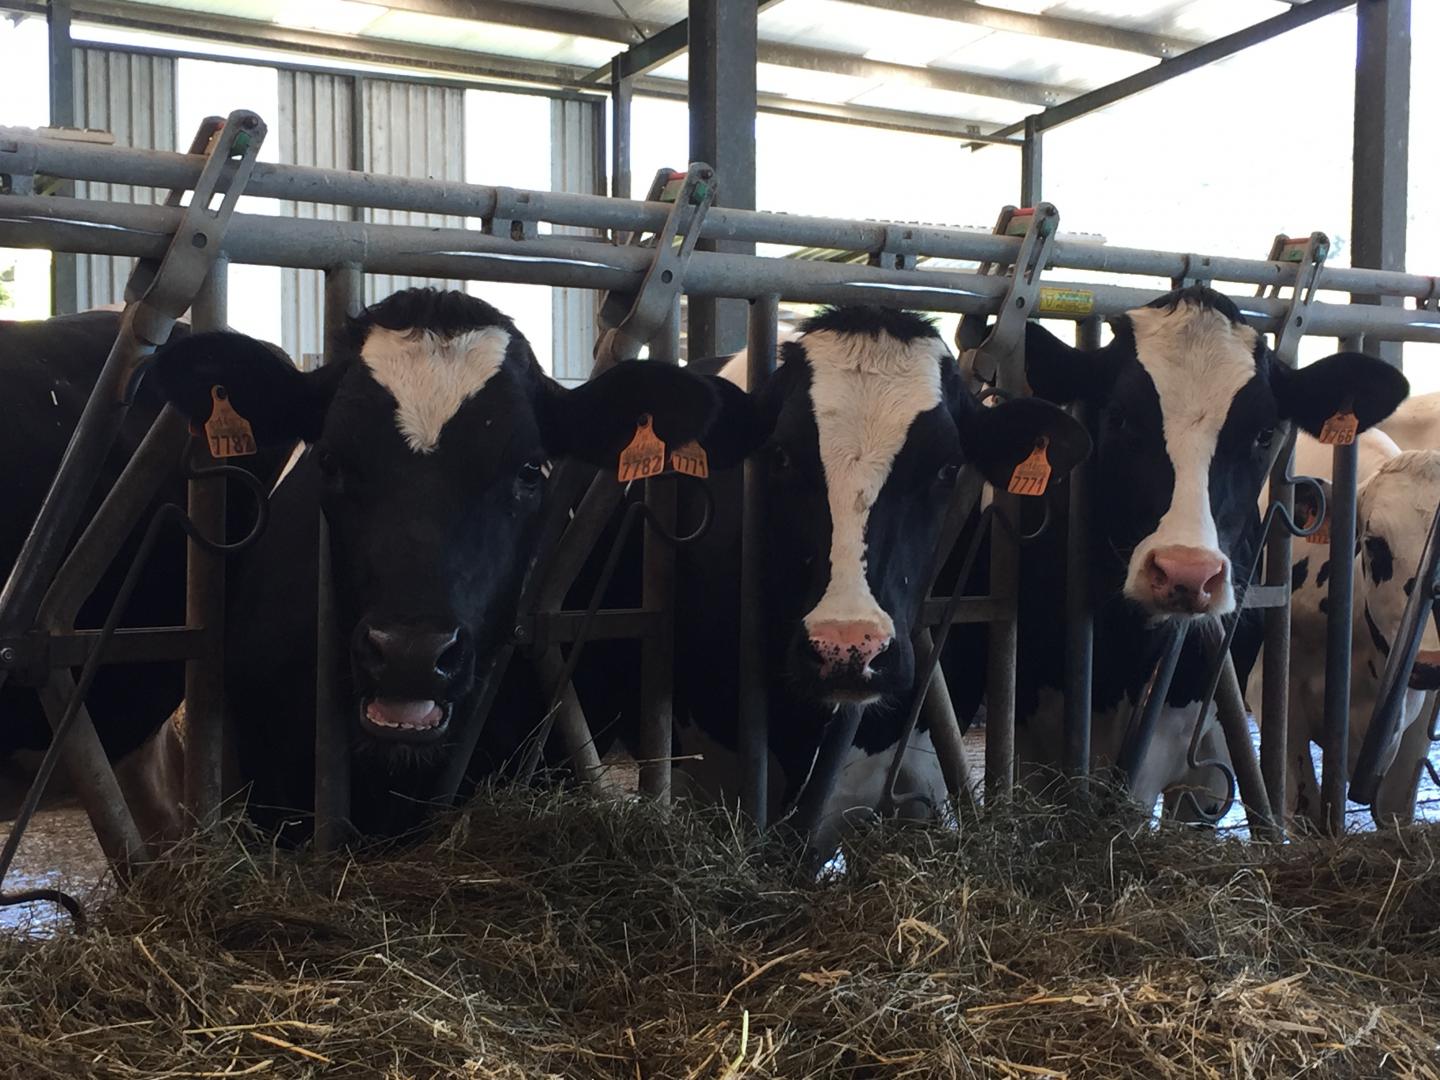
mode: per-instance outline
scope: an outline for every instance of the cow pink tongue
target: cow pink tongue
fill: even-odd
[[[443,709],[432,700],[398,700],[376,699],[367,704],[366,715],[371,722],[384,727],[420,730],[436,727],[443,717]]]

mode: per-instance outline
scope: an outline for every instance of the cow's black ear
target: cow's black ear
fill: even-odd
[[[1024,353],[1026,377],[1035,395],[1060,405],[1103,395],[1108,389],[1114,374],[1113,350],[1109,347],[1092,352],[1075,348],[1065,343],[1038,323],[1028,322],[1026,328]],[[1124,329],[1117,326],[1117,337]]]
[[[1398,369],[1378,359],[1354,352],[1342,352],[1324,358],[1302,368],[1292,369],[1274,361],[1270,365],[1270,381],[1281,415],[1292,419],[1312,435],[1318,436],[1326,420],[1347,408],[1353,412],[1358,422],[1358,430],[1363,431],[1389,416],[1409,393],[1409,382]]]
[[[1006,487],[1016,466],[1028,457],[1042,439],[1049,440],[1045,450],[1054,478],[1061,478],[1090,453],[1091,441],[1085,427],[1059,407],[1036,398],[1018,398],[990,408],[978,408],[960,424],[961,437],[967,460],[979,467],[987,480],[998,487]]]
[[[163,347],[155,357],[153,371],[161,396],[198,427],[211,416],[213,387],[223,386],[235,411],[250,423],[257,445],[263,446],[317,440],[323,427],[324,417],[341,373],[340,365],[329,365],[308,373],[301,373],[282,352],[254,338],[231,332],[211,332],[192,335]]]
[[[732,467],[739,464],[768,440],[775,422],[774,413],[765,407],[765,398],[761,395],[748,393],[728,380],[717,376],[702,376],[715,390],[719,405],[717,415],[700,441],[706,451],[710,467],[720,469]]]
[[[721,410],[716,388],[708,379],[667,363],[647,361],[624,361],[576,388],[568,390],[547,379],[542,388],[538,409],[542,439],[551,457],[574,457],[598,467],[615,470],[620,454],[633,439],[642,416],[651,415],[654,433],[671,449],[691,440],[702,440]]]

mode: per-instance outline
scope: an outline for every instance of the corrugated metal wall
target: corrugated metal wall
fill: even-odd
[[[551,102],[551,186],[553,191],[588,194],[606,194],[605,167],[605,116],[603,102],[556,99]],[[597,332],[597,312],[600,295],[591,289],[555,289],[552,312],[553,342],[553,376],[570,385],[585,381],[590,371]],[[594,235],[594,230],[555,226],[553,232],[557,234]]]
[[[281,162],[395,175],[464,181],[464,90],[358,76],[362,121],[357,125],[354,115],[355,77],[281,70],[279,86],[280,99],[279,132]],[[323,349],[323,276],[315,271],[284,270],[282,278],[282,345],[304,367],[311,367]],[[360,220],[391,224],[464,227],[464,218],[381,210],[361,210]],[[381,275],[366,275],[365,302],[382,299],[396,290],[423,283],[463,289],[463,282]],[[310,203],[284,203],[281,212],[292,216],[328,220],[354,216],[349,208]]]
[[[361,82],[363,126],[362,166],[367,172],[464,182],[465,160],[464,90],[365,77]],[[367,303],[382,299],[398,289],[427,284],[445,288],[464,289],[464,282],[388,275],[368,275],[366,286]],[[464,217],[369,209],[366,220],[384,224],[464,228]]]
[[[113,132],[118,145],[146,149],[176,150],[176,61],[172,58],[133,54],[97,48],[77,48],[74,52],[74,88],[75,122],[78,126]],[[77,303],[79,309],[121,302],[134,259],[80,254],[77,258]],[[76,196],[126,203],[156,203],[165,195],[152,188],[127,185],[77,182]]]
[[[278,132],[280,159],[283,163],[351,170],[358,160],[353,147],[352,77],[283,70],[279,71],[279,103]],[[282,346],[304,369],[314,366],[323,352],[323,275],[319,271],[284,269],[282,273]],[[281,202],[281,215],[322,220],[352,220],[355,210],[329,204]]]

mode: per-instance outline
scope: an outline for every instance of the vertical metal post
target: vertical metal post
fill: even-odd
[[[1021,152],[1021,207],[1036,207],[1042,200],[1043,158],[1043,133],[1038,126],[1038,116],[1030,115],[1025,118],[1023,140]]]
[[[223,795],[223,770],[226,742],[225,697],[224,693],[225,593],[226,571],[224,557],[190,541],[187,545],[186,623],[204,630],[204,655],[185,664],[185,708],[184,801],[199,828],[208,830],[217,822]],[[188,482],[188,514],[203,537],[225,542],[227,492],[224,478],[212,478]],[[221,329],[226,325],[228,260],[217,258],[192,304],[193,327],[197,331]],[[205,439],[193,440],[192,460],[202,465],[213,465]]]
[[[55,127],[72,127],[76,124],[73,48],[71,34],[72,0],[49,0],[47,11],[49,66],[49,124]],[[75,313],[78,308],[77,254],[54,252],[51,258],[51,312],[56,315]],[[65,181],[55,190],[57,195],[74,196],[74,181]]]
[[[1352,266],[1396,270],[1404,269],[1407,223],[1411,45],[1411,0],[1361,0],[1356,7],[1357,42],[1352,183]],[[1402,342],[1377,342],[1377,355],[1396,366],[1402,364]],[[1399,307],[1404,302],[1398,297],[1352,296],[1354,302]]]
[[[689,0],[689,67],[690,159],[712,164],[717,170],[717,206],[745,209],[755,208],[755,154],[757,31],[758,5],[728,0]],[[731,299],[691,299],[688,312],[688,354],[693,360],[737,351],[745,344],[745,302]],[[699,249],[753,255],[754,244],[700,240]]]
[[[1356,536],[1357,446],[1335,446],[1330,514],[1330,583],[1328,596],[1326,666],[1324,701],[1324,737],[1321,794],[1322,811],[1328,830],[1337,836],[1344,831],[1348,768],[1349,711],[1352,643],[1353,567]]]
[[[673,707],[676,618],[675,590],[676,556],[673,548],[660,539],[654,523],[648,519],[645,525],[642,606],[647,610],[661,613],[661,626],[642,643],[641,685],[641,716],[639,786],[641,793],[667,803],[670,799],[673,737]],[[669,535],[675,535],[677,512],[676,479],[672,476],[645,480],[645,499],[655,520]],[[669,317],[650,344],[650,362],[679,363],[680,301],[677,292]]]
[[[739,753],[741,764],[741,808],[760,829],[765,827],[768,815],[768,707],[765,623],[763,616],[764,541],[767,465],[757,454],[745,461],[742,518],[740,603],[739,704]],[[746,385],[752,394],[767,380],[775,366],[778,334],[778,296],[770,295],[755,299],[750,308]]]
[[[1263,778],[1270,799],[1272,820],[1283,828],[1287,811],[1288,725],[1291,627],[1291,604],[1285,603],[1264,611],[1264,636],[1260,758]],[[1267,541],[1264,584],[1290,590],[1293,562],[1292,537],[1288,529],[1278,526],[1273,528]],[[1293,463],[1295,433],[1292,429],[1286,436],[1285,443],[1270,473],[1270,499],[1294,515],[1294,487],[1287,482]]]
[[[963,738],[942,666],[937,665],[926,688],[920,718],[927,725],[950,798],[958,803],[973,804],[974,792],[963,745]],[[932,634],[927,628],[916,635],[916,654],[923,656],[933,647]]]
[[[631,151],[633,80],[623,75],[623,66],[620,55],[612,60],[611,98],[612,104],[611,169],[611,197],[627,199],[631,197]]]
[[[342,637],[338,623],[332,573],[330,535],[323,511],[319,511],[317,563],[317,652],[315,740],[315,845],[320,851],[333,850],[344,842],[350,816],[350,721],[342,685],[344,657]],[[333,362],[347,319],[360,311],[364,277],[357,266],[347,264],[325,270],[324,301],[325,362]]]
[[[1093,620],[1090,603],[1089,563],[1090,513],[1090,462],[1084,461],[1071,470],[1067,523],[1066,634],[1064,722],[1065,740],[1063,763],[1066,775],[1074,779],[1078,793],[1087,786],[1090,769],[1093,644]],[[1077,325],[1077,346],[1088,351],[1100,348],[1101,322],[1092,316]],[[1082,402],[1072,407],[1078,421],[1087,423],[1088,406]]]

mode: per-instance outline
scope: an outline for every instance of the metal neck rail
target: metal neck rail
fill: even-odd
[[[408,273],[634,291],[651,262],[646,252],[582,238],[496,236],[477,231],[237,215],[225,252],[235,262],[316,268],[352,261],[371,273]],[[671,208],[661,203],[459,184],[304,167],[256,165],[245,186],[249,196],[493,218],[502,207],[506,218],[629,233],[662,229]],[[769,295],[807,302],[875,302],[970,314],[994,314],[1005,291],[1004,279],[950,271],[821,263],[696,251],[685,286],[690,295],[752,298]],[[1014,265],[1022,239],[959,229],[713,208],[702,223],[699,238],[879,251]],[[0,202],[0,243],[132,256],[157,255],[174,228],[177,209],[14,194]],[[12,176],[10,190],[25,190],[24,179],[40,174],[70,179],[174,187],[194,185],[202,160],[192,155],[87,145],[0,131],[0,175]],[[1050,258],[1054,268],[1180,278],[1202,266],[1207,279],[1263,286],[1294,285],[1298,274],[1295,263],[1164,252],[1055,241]],[[1440,312],[1315,303],[1304,332],[1337,337],[1360,332],[1384,340],[1440,341]],[[1368,295],[1412,297],[1420,306],[1440,292],[1434,276],[1327,267],[1315,277],[1315,288]],[[1053,282],[1068,293],[1065,311],[1048,311],[1043,294],[1035,314],[1075,317],[1117,314],[1153,299],[1154,289]],[[1272,297],[1235,297],[1241,309],[1261,331],[1279,331],[1289,305]],[[1087,311],[1074,303],[1074,293],[1089,299]]]

